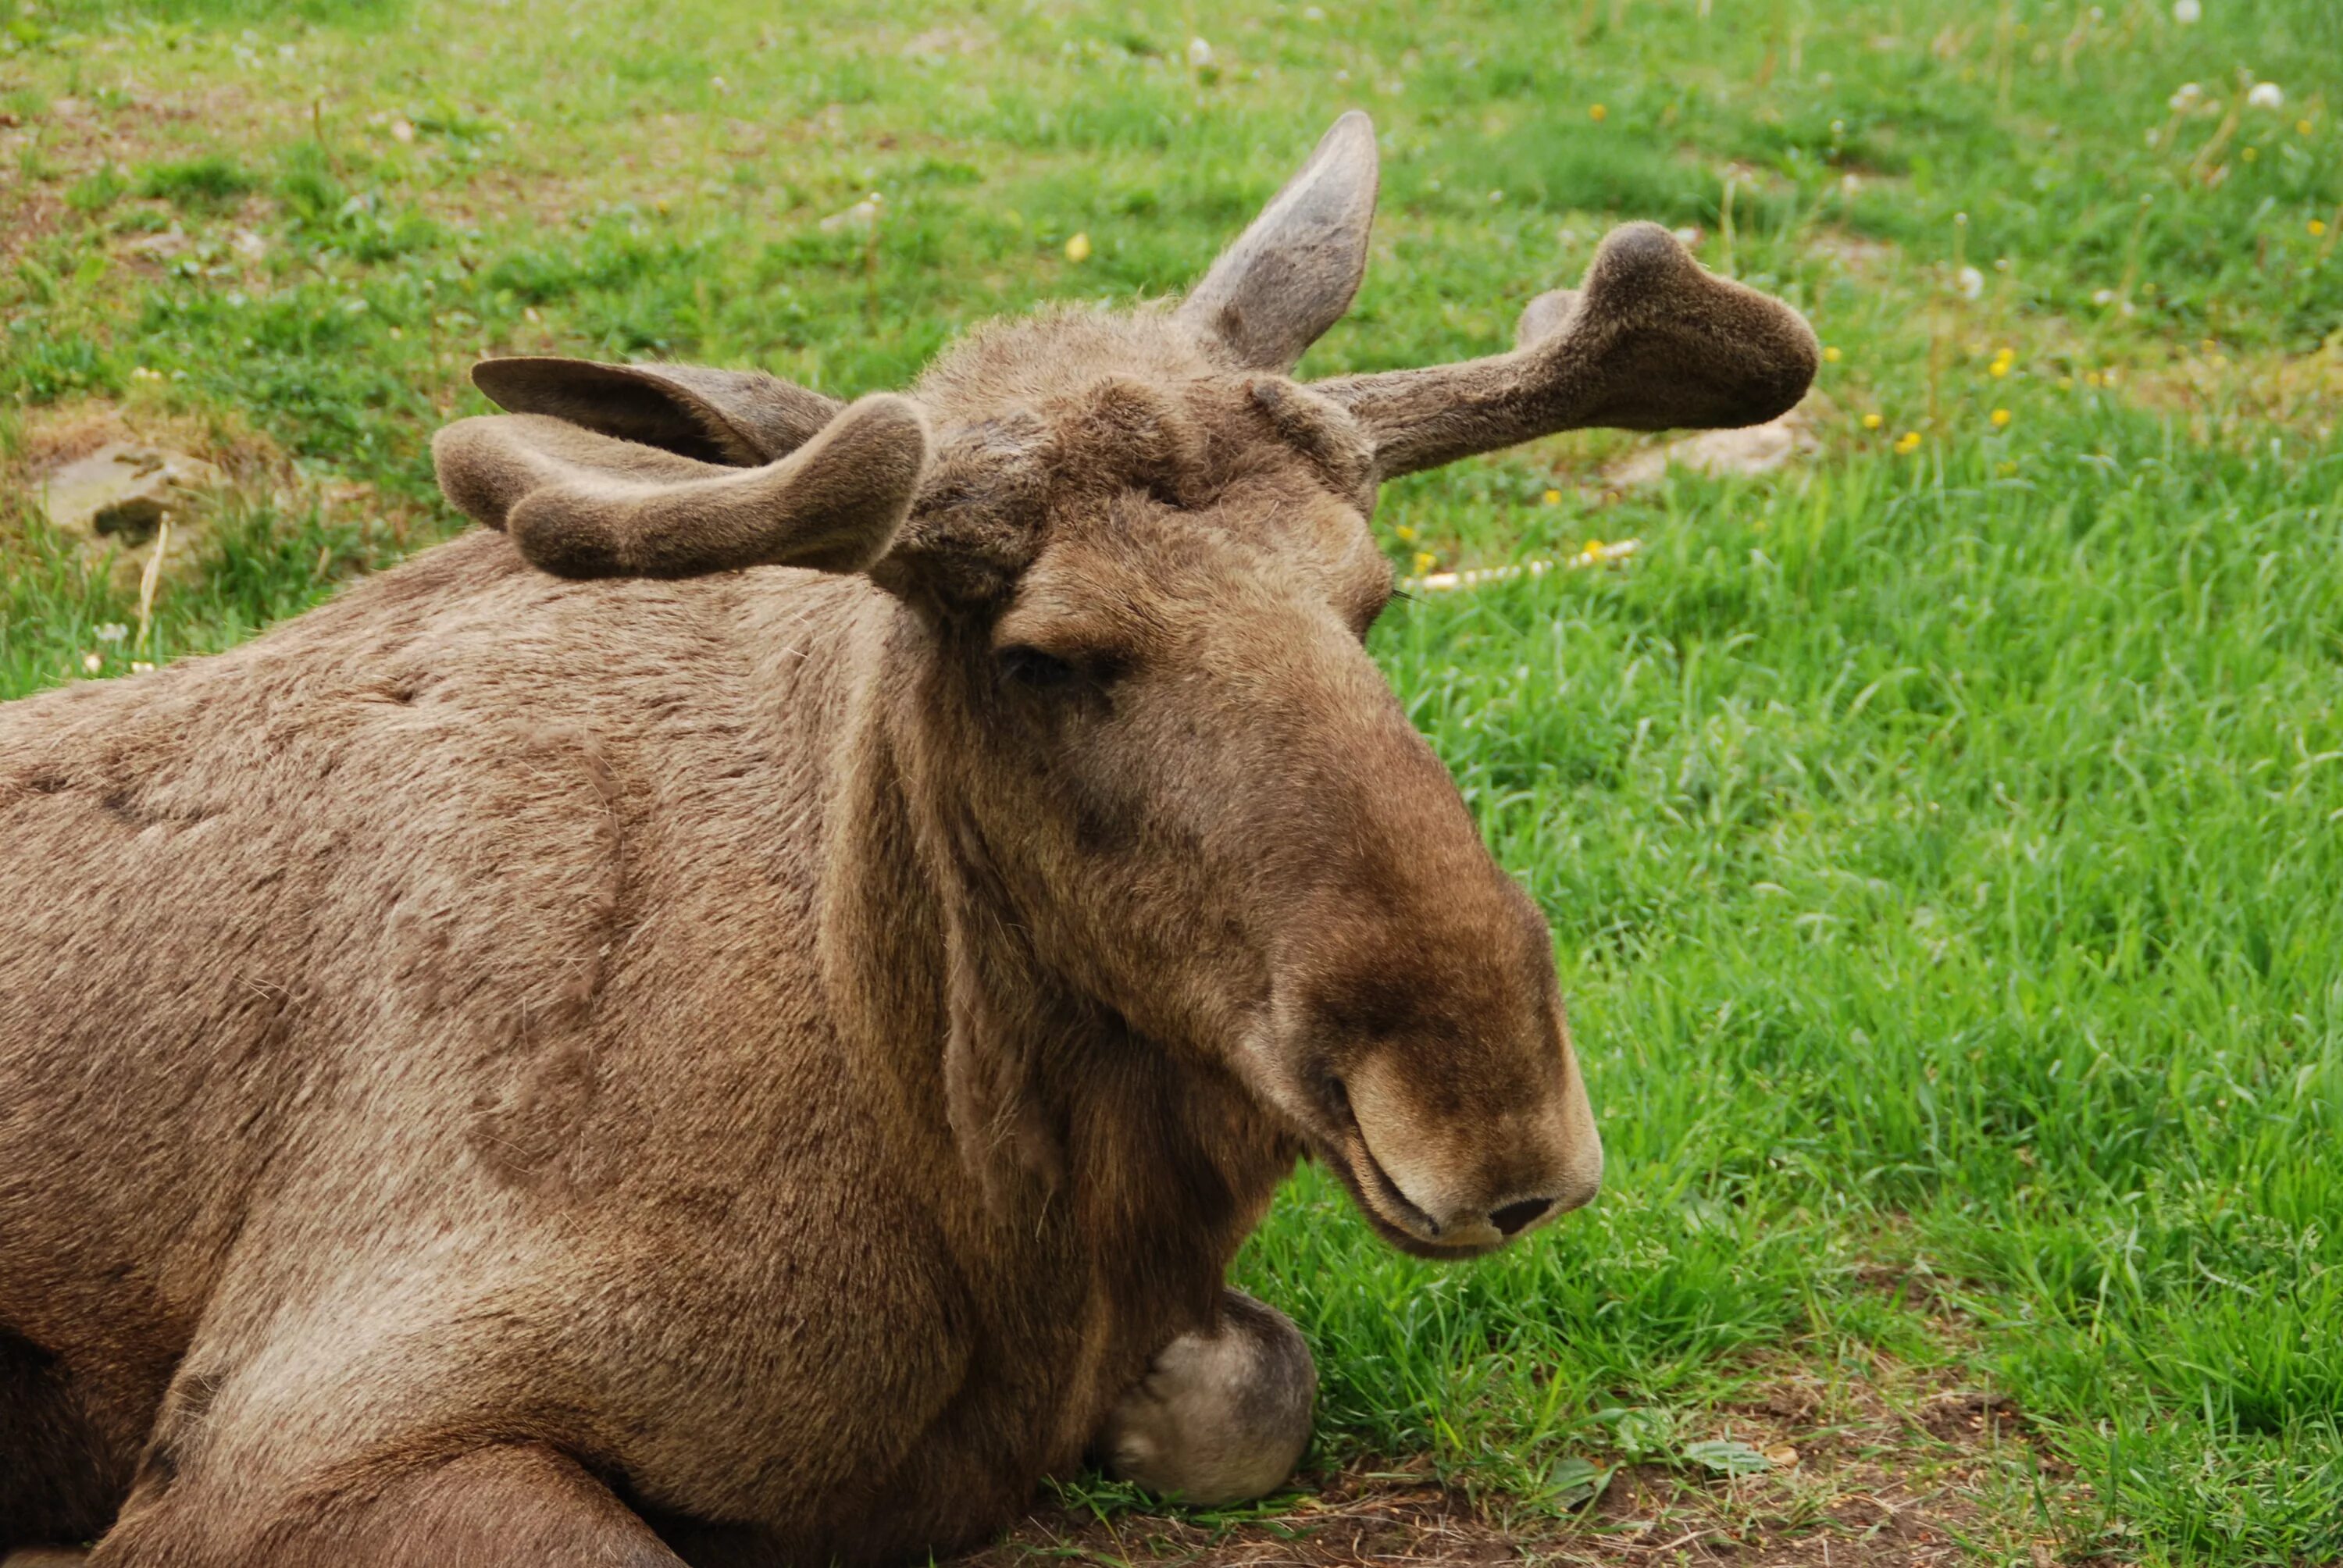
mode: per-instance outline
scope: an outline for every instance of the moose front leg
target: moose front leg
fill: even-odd
[[[1244,1501],[1273,1492],[1290,1477],[1310,1438],[1317,1379],[1310,1351],[1295,1325],[1282,1313],[1235,1290],[1225,1290],[1218,1331],[1184,1334],[1164,1348],[1109,1416],[1096,1444],[1109,1473],[1190,1504],[1212,1507]]]
[[[171,1489],[148,1508],[132,1509],[90,1555],[91,1568],[682,1568],[682,1563],[641,1520],[573,1461],[542,1445],[516,1443],[488,1447],[329,1493],[273,1503],[266,1498],[212,1496],[201,1486]]]

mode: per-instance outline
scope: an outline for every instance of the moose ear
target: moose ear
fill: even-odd
[[[1218,260],[1179,308],[1178,317],[1224,345],[1243,369],[1290,372],[1308,347],[1347,311],[1363,276],[1379,178],[1375,136],[1368,116],[1355,110],[1343,115],[1323,137],[1307,163]]]
[[[882,394],[860,399],[790,456],[750,469],[722,466],[588,431],[565,420],[537,415],[508,415],[464,419],[438,432],[433,453],[442,490],[467,516],[509,534],[525,558],[562,577],[686,577],[769,563],[840,572],[862,571],[886,553],[909,510],[926,469],[928,437],[924,416],[908,398]]]
[[[702,461],[740,467],[757,467],[789,454],[827,426],[844,406],[835,399],[759,372],[740,372],[677,365],[615,365],[551,357],[517,357],[484,360],[473,367],[473,382],[495,403],[512,413],[550,416],[600,434],[664,449]]]

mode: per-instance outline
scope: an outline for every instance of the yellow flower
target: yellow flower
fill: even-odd
[[[1064,253],[1069,261],[1077,264],[1086,261],[1092,253],[1091,242],[1086,232],[1078,232],[1066,242]]]
[[[1884,422],[1883,417],[1878,412],[1867,412],[1861,417],[1860,424],[1865,430],[1875,430],[1881,427]]]
[[[1995,407],[1989,416],[1991,424],[1997,429],[2006,427],[2012,417],[2010,411],[2005,407]]]
[[[1838,363],[1843,357],[1841,349],[1834,345],[1824,347],[1823,357],[1826,363]]]
[[[1396,536],[1402,542],[1412,543],[1417,538],[1417,532],[1412,526],[1401,525],[1395,530]]]
[[[1559,504],[1562,498],[1562,494],[1558,488],[1549,488],[1544,490],[1542,498],[1544,504],[1550,506]]]
[[[1433,553],[1425,551],[1417,551],[1413,558],[1413,569],[1418,575],[1427,574],[1437,563],[1437,558]]]
[[[2327,226],[2323,219],[2310,219],[2308,225],[2308,233],[2314,237],[2321,236],[2326,233]]]
[[[1921,444],[1922,438],[1918,432],[1907,430],[1895,442],[1895,450],[1899,454],[1908,454],[1916,450]]]
[[[1607,108],[1602,104],[1598,103],[1591,106],[1588,112],[1590,119],[1596,122],[1603,122],[1607,116]]]

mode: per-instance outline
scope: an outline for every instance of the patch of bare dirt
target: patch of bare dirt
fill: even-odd
[[[107,95],[87,98],[58,97],[18,125],[0,128],[0,264],[13,266],[45,237],[78,218],[66,198],[75,184],[107,166],[131,170],[147,163],[241,145],[244,130],[256,111],[246,98],[226,86],[207,85],[199,91],[148,92],[134,84]]]
[[[1807,236],[1805,243],[1812,251],[1829,258],[1853,276],[1869,278],[1883,275],[1897,262],[1901,254],[1895,245],[1842,229],[1825,226],[1817,228]]]
[[[1010,1568],[1048,1561],[1232,1568],[1332,1568],[1337,1564],[1544,1563],[1574,1568],[1681,1568],[1709,1564],[1747,1568],[1919,1568],[1986,1561],[2067,1562],[2023,1505],[2036,1479],[2051,1491],[2077,1489],[2056,1457],[2039,1449],[2015,1402],[1997,1391],[1927,1386],[1882,1362],[1875,1375],[1826,1383],[1808,1371],[1790,1370],[1722,1413],[1706,1437],[1746,1444],[1769,1458],[1765,1472],[1727,1478],[1685,1464],[1623,1464],[1594,1500],[1568,1519],[1526,1513],[1502,1497],[1475,1497],[1439,1481],[1423,1459],[1303,1474],[1299,1494],[1263,1516],[1238,1523],[1203,1524],[1178,1513],[1096,1515],[1055,1506],[1041,1508],[996,1544],[953,1560],[951,1568]]]
[[[2310,352],[2233,355],[2214,345],[2201,346],[2161,367],[2133,372],[2127,391],[2139,406],[2177,418],[2199,445],[2227,444],[2243,437],[2264,439],[2273,427],[2325,441],[2334,437],[2343,408],[2343,331]]]

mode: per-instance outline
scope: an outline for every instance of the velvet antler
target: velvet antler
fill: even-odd
[[[1803,397],[1815,370],[1818,345],[1804,317],[1779,300],[1707,272],[1662,226],[1635,222],[1607,236],[1579,289],[1541,297],[1523,314],[1519,346],[1511,353],[1445,366],[1333,378],[1313,388],[1345,407],[1371,433],[1378,472],[1383,478],[1428,468],[1562,430],[1594,426],[1642,429],[1736,427],[1764,422],[1787,410]]]
[[[914,404],[900,397],[874,394],[849,407],[790,456],[756,467],[725,467],[581,428],[559,418],[528,413],[464,419],[440,431],[433,445],[439,482],[451,501],[475,520],[508,532],[524,556],[543,569],[566,577],[680,577],[762,564],[785,564],[834,571],[860,570],[886,553],[915,496],[927,462],[926,420]]]

